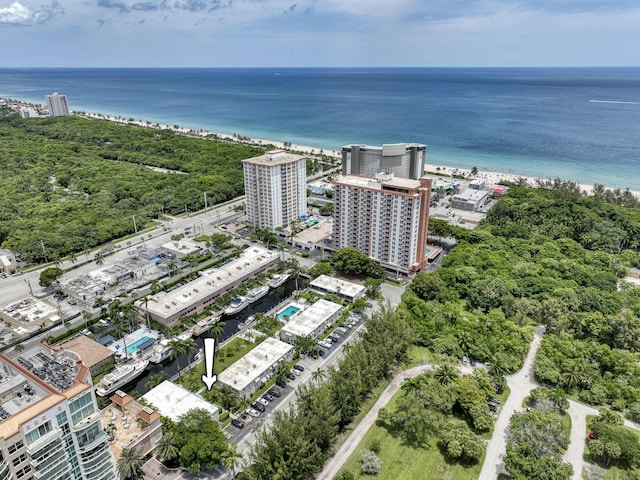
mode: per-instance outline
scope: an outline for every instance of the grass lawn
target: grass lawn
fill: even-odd
[[[455,480],[476,480],[479,475],[484,457],[476,464],[469,467],[455,463],[449,465],[437,446],[437,439],[433,438],[428,445],[422,448],[415,448],[404,444],[400,438],[393,437],[387,430],[374,424],[371,429],[367,432],[354,452],[347,461],[340,472],[349,471],[355,474],[357,479],[375,478],[377,480],[419,480],[432,479]],[[380,451],[378,455],[382,462],[381,473],[374,477],[363,475],[360,470],[361,462],[361,452],[368,449],[371,444],[378,440],[380,444]],[[392,399],[386,408],[394,408],[395,401],[403,391],[399,391]]]
[[[374,425],[367,433],[354,453],[347,461],[340,472],[348,470],[355,474],[357,479],[374,478],[378,480],[415,480],[436,479],[459,480],[477,480],[481,469],[482,461],[475,465],[468,467],[457,464],[448,464],[445,460],[437,446],[437,439],[433,438],[426,448],[417,449],[403,444],[401,440],[390,435],[384,428]],[[363,475],[360,470],[361,452],[366,449],[377,438],[380,442],[381,449],[379,455],[382,462],[382,466],[380,474],[374,477]]]
[[[422,365],[427,362],[436,362],[435,355],[427,347],[414,345],[409,349],[408,355],[408,359],[404,366],[403,364],[403,369],[408,369],[417,366]]]

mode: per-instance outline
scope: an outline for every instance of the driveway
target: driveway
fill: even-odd
[[[493,434],[487,445],[485,460],[478,480],[495,480],[504,470],[503,458],[506,452],[506,436],[510,417],[517,411],[521,411],[523,401],[537,385],[533,379],[533,364],[544,331],[544,327],[538,327],[534,334],[528,354],[521,370],[507,378],[507,382],[510,389],[510,396],[506,400],[495,424]]]

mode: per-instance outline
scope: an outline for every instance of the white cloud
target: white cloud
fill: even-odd
[[[64,14],[64,9],[57,0],[53,0],[49,5],[42,5],[39,9],[35,9],[16,1],[9,6],[4,8],[0,8],[0,24],[29,25],[44,23],[56,17]]]
[[[0,8],[0,23],[4,23],[22,25],[29,25],[33,20],[34,16],[31,10],[17,1],[5,8]]]

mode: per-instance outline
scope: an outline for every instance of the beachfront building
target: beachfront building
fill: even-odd
[[[351,174],[369,177],[374,177],[378,172],[388,170],[392,171],[396,177],[418,180],[423,176],[426,153],[426,145],[414,143],[401,143],[397,144],[384,144],[380,146],[356,145],[350,145],[342,147],[342,174],[347,175]]]
[[[181,416],[186,414],[193,409],[203,409],[209,412],[216,421],[219,419],[219,408],[205,400],[197,394],[191,392],[183,387],[168,380],[166,380],[142,396],[144,400],[155,407],[161,415],[170,418],[174,421],[179,421]]]
[[[293,345],[298,337],[316,339],[332,324],[337,320],[342,309],[341,305],[328,301],[324,299],[320,299],[308,308],[293,316],[280,331],[280,339],[285,342]]]
[[[488,192],[483,190],[473,189],[470,188],[460,193],[456,194],[452,197],[452,208],[470,211],[476,210],[480,208],[488,195]]]
[[[233,289],[249,278],[276,266],[280,261],[278,252],[268,250],[261,247],[253,246],[246,249],[236,258],[221,266],[200,272],[201,276],[182,286],[168,292],[160,292],[143,300],[136,301],[134,305],[141,317],[149,317],[167,327],[177,326],[180,318],[187,315],[192,315],[201,311],[208,306],[219,296]]]
[[[49,115],[53,117],[60,116],[67,116],[70,114],[66,95],[61,95],[56,92],[51,95],[47,95],[46,98],[47,105],[48,107]]]
[[[333,277],[326,275],[321,275],[308,284],[312,290],[324,295],[330,293],[335,294],[352,303],[365,295],[367,289],[362,285],[360,285]]]
[[[268,337],[253,349],[218,375],[218,382],[227,385],[233,389],[239,397],[250,396],[263,385],[276,373],[279,364],[291,360],[294,353],[294,346],[271,337]]]
[[[336,249],[348,247],[356,248],[388,269],[406,274],[421,270],[426,266],[425,252],[426,248],[431,188],[431,180],[427,178],[416,180],[394,177],[393,173],[387,172],[376,173],[375,178],[356,175],[339,176],[334,181],[334,227],[333,242]]]
[[[0,354],[0,479],[92,480],[115,480],[116,476],[107,438],[101,424],[102,414],[98,408],[88,368],[73,354],[64,350],[56,354],[42,344],[20,353],[14,360]]]
[[[292,222],[306,216],[307,212],[306,185],[306,156],[290,154],[282,150],[271,150],[264,155],[243,160],[246,209],[249,221],[254,227],[274,229],[278,227],[288,228]]]

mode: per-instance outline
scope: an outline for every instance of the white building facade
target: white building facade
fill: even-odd
[[[431,185],[431,180],[427,178],[417,180],[394,178],[393,173],[380,173],[374,178],[355,175],[339,176],[334,182],[334,243],[337,248],[353,247],[380,263],[383,267],[406,274],[421,270],[426,266],[426,251]]]
[[[49,114],[49,115],[53,117],[58,116],[67,116],[70,114],[66,95],[61,95],[56,92],[51,95],[47,95],[46,98]]]
[[[280,331],[280,339],[285,342],[293,345],[298,337],[311,338],[316,339],[332,324],[337,320],[340,314],[342,307],[336,303],[321,299],[289,320]]]
[[[281,150],[272,150],[261,156],[243,160],[245,193],[246,199],[246,211],[250,222],[254,227],[274,229],[278,227],[289,227],[291,222],[307,215],[306,196],[306,157],[287,153]]]
[[[115,480],[116,476],[107,438],[101,424],[102,413],[98,408],[88,368],[68,354],[53,354],[41,345],[20,354],[15,361],[0,355],[0,454],[0,480],[28,480],[35,479],[58,480]]]
[[[414,143],[401,143],[397,144],[385,144],[381,146],[355,145],[343,146],[342,151],[342,175],[352,174],[370,177],[374,177],[378,172],[388,170],[392,171],[396,177],[418,180],[424,175],[424,168],[426,156],[426,145]]]

